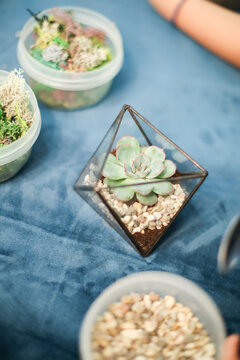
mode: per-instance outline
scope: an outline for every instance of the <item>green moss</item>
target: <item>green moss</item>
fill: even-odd
[[[54,15],[44,16],[40,18],[35,15],[32,11],[28,10],[32,16],[36,19],[38,23],[34,28],[34,30],[38,38],[35,44],[29,50],[30,54],[39,62],[46,66],[57,70],[68,71],[91,71],[101,67],[112,60],[111,48],[109,47],[101,37],[101,32],[96,29],[95,34],[88,38],[88,26],[80,23],[77,23],[73,16],[65,16],[68,14],[72,14],[72,11],[59,11],[59,20],[57,14],[56,21]],[[52,60],[46,61],[44,56],[42,56],[44,50],[54,43],[58,45],[60,53],[64,54],[64,58],[67,53],[68,57],[65,61],[58,61],[58,57],[53,57]],[[71,50],[69,46],[73,43],[74,39],[82,36],[87,38],[87,49],[85,45],[81,49],[81,43],[74,43]],[[84,53],[86,59],[84,61],[84,55],[81,65],[79,65],[77,59],[82,56],[81,52]],[[101,49],[104,51],[99,53],[99,58],[96,62],[96,49]],[[47,21],[46,27],[42,28],[43,21]],[[58,26],[51,27],[52,22],[58,25]],[[79,33],[78,28],[80,24],[82,32]],[[99,64],[95,66],[91,66],[92,63]],[[65,18],[66,24],[61,24],[63,23]],[[71,27],[72,32],[68,33]]]
[[[4,146],[4,143],[10,143],[17,140],[20,137],[27,131],[28,127],[27,122],[22,119],[18,110],[17,108],[16,111],[16,116],[9,119],[6,116],[4,109],[0,103],[0,147]]]
[[[51,40],[51,41],[56,43],[61,46],[65,48],[67,48],[69,44],[68,41],[67,41],[63,39],[58,36],[54,38]]]

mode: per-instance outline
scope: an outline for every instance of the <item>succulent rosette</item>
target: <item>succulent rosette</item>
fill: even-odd
[[[116,143],[116,155],[109,154],[103,169],[104,183],[111,187],[111,190],[118,199],[122,201],[128,201],[132,200],[135,194],[138,201],[143,204],[150,206],[155,204],[158,199],[158,195],[167,195],[171,193],[173,189],[173,184],[169,181],[155,182],[159,179],[166,179],[172,177],[176,171],[176,165],[170,160],[166,160],[166,154],[162,148],[155,146],[141,146],[136,138],[129,136],[124,136]]]

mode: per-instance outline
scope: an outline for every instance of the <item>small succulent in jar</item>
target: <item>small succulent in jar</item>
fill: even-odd
[[[166,160],[166,155],[163,149],[156,146],[141,146],[136,138],[129,136],[124,136],[116,143],[116,155],[113,154],[109,154],[103,169],[104,183],[111,187],[111,190],[118,199],[122,201],[128,201],[132,200],[135,194],[138,201],[142,204],[150,206],[156,203],[159,195],[167,195],[171,193],[173,189],[172,183],[168,181],[160,182],[155,182],[159,179],[166,179],[172,177],[176,171],[176,165],[170,160]]]

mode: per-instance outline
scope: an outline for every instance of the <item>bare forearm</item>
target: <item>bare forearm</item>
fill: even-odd
[[[182,7],[176,19],[176,24],[179,28],[204,46],[218,55],[236,66],[240,67],[240,15],[217,5],[204,0],[187,0]],[[179,0],[149,0],[153,7],[164,17],[168,20],[170,20]]]

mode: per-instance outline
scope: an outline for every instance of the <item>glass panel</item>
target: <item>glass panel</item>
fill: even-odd
[[[87,187],[95,188],[99,179],[101,178],[102,170],[105,160],[108,154],[112,147],[112,143],[116,135],[117,130],[122,117],[123,109],[117,117],[111,126],[100,144],[82,171],[77,181],[74,186],[74,189],[77,191],[83,189],[83,191]]]
[[[84,200],[88,202],[123,238],[129,242],[144,256],[148,255],[207,175],[205,170],[178,147],[129,106],[125,106],[119,114],[96,151],[82,172],[74,188]],[[151,144],[155,146],[150,148]]]
[[[181,173],[202,172],[202,168],[193,163],[194,160],[175,144],[162,133],[151,124],[144,118],[133,109],[129,109],[130,112],[133,118],[139,125],[142,129],[151,145],[155,145],[163,148],[166,154],[167,159],[174,161],[176,163],[178,171]]]

